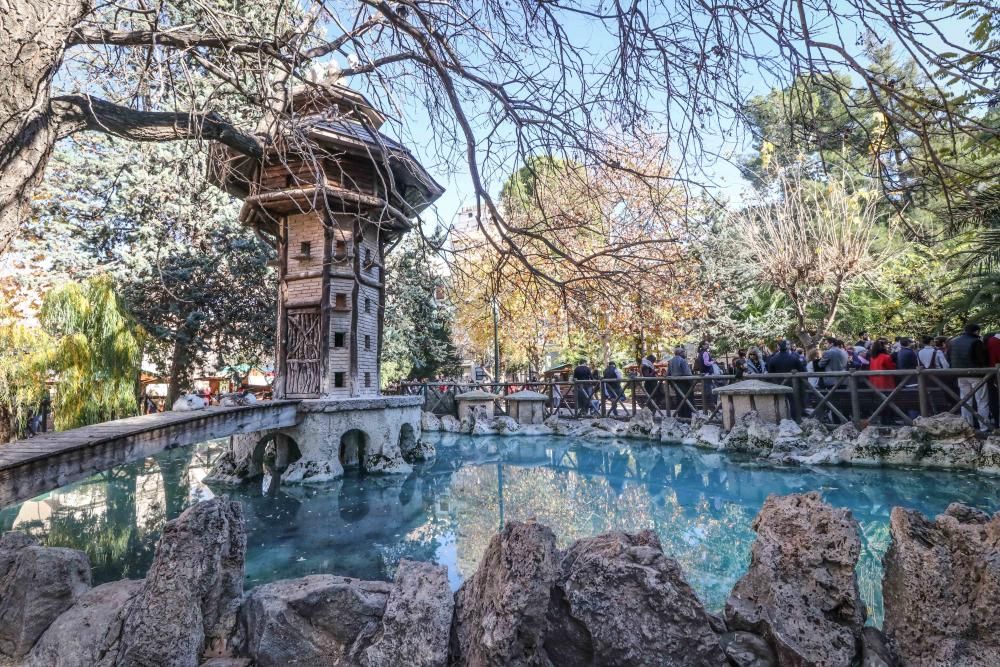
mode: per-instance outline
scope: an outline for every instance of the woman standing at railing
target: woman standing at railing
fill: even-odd
[[[873,371],[896,370],[896,365],[886,348],[887,342],[885,339],[877,339],[872,346],[870,357],[870,369]],[[894,376],[872,376],[870,380],[873,386],[881,391],[892,391],[896,384]]]

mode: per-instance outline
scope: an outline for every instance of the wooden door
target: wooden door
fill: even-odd
[[[319,306],[300,308],[292,308],[287,311],[286,320],[287,342],[285,349],[285,395],[290,398],[315,397],[320,394],[322,356],[321,351],[321,314]]]

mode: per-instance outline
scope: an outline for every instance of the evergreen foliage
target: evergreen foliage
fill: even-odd
[[[387,385],[406,379],[432,378],[438,375],[452,376],[460,372],[460,361],[452,341],[452,312],[443,299],[446,283],[420,236],[414,233],[405,238],[387,260],[387,275],[384,336],[382,354],[382,382]]]

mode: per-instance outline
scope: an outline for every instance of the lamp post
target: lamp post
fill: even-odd
[[[494,353],[494,382],[500,383],[500,349],[498,335],[498,303],[495,297],[491,300],[493,323]]]

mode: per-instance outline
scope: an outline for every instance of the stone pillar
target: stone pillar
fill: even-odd
[[[765,422],[778,423],[789,416],[789,410],[787,396],[793,392],[792,387],[755,380],[747,380],[714,389],[714,393],[720,397],[724,432],[731,430],[740,417],[749,412],[756,411]]]
[[[545,419],[544,405],[548,400],[548,396],[539,392],[528,390],[523,390],[507,396],[508,414],[519,423],[527,425],[534,424],[542,424]]]
[[[465,392],[456,396],[456,400],[458,405],[458,419],[463,420],[470,415],[475,408],[482,407],[486,409],[489,417],[493,418],[495,410],[495,400],[499,397],[495,394],[477,389]]]

